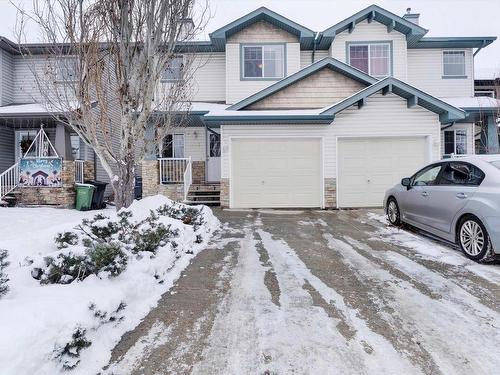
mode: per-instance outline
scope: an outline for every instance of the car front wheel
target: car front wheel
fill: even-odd
[[[486,229],[480,220],[472,216],[468,216],[461,220],[458,233],[458,242],[464,254],[470,259],[476,261],[481,261],[487,257],[490,249],[490,241]]]
[[[395,226],[399,226],[401,225],[400,214],[399,206],[398,205],[396,199],[391,197],[388,201],[387,206],[387,216],[389,223]]]

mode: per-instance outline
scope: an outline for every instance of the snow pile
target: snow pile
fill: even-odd
[[[175,235],[163,242],[156,252],[140,251],[128,257],[125,270],[114,277],[106,273],[90,274],[82,281],[77,280],[65,285],[57,284],[43,285],[31,275],[33,269],[43,264],[46,257],[56,258],[59,254],[77,250],[82,244],[58,250],[54,239],[59,232],[71,231],[85,219],[91,219],[97,212],[116,220],[118,215],[112,210],[85,212],[44,208],[14,208],[0,210],[0,221],[7,224],[0,229],[1,247],[8,250],[11,263],[7,270],[9,278],[9,293],[0,299],[0,374],[51,374],[60,373],[64,366],[71,367],[77,363],[71,374],[87,374],[96,373],[108,362],[111,351],[123,334],[137,326],[142,318],[155,306],[160,296],[170,288],[193,256],[205,248],[212,234],[221,225],[209,208],[202,206],[195,207],[200,211],[201,225],[184,224],[181,215],[175,214],[187,208],[183,205],[175,203],[174,210],[169,210],[167,215],[160,215],[158,220]],[[147,218],[162,205],[172,206],[173,202],[161,195],[134,202],[130,209],[132,216],[129,220],[138,222]]]

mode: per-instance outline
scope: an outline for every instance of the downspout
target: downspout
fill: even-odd
[[[317,32],[313,41],[312,62],[311,60],[311,63],[314,63],[315,61],[315,55],[316,49],[320,39],[320,34],[321,33]]]
[[[480,47],[473,53],[473,57],[474,57],[485,47],[486,43],[487,42],[483,40],[481,47]]]

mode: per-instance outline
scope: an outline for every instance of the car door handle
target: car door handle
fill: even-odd
[[[424,197],[427,197],[429,194],[427,192],[423,192],[420,194]]]
[[[457,192],[456,197],[460,199],[464,199],[467,198],[467,194],[463,193],[458,193]]]

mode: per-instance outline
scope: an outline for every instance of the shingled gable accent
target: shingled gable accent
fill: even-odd
[[[329,57],[312,64],[266,88],[230,106],[227,110],[233,110],[250,109],[250,105],[255,107],[252,109],[268,109],[275,108],[278,104],[283,106],[279,108],[317,108],[322,106],[318,105],[313,106],[309,104],[303,107],[282,105],[286,102],[287,92],[285,89],[292,88],[288,93],[293,92],[293,87],[299,82],[310,77],[314,78],[317,73],[321,74],[324,69],[328,69],[356,82],[361,85],[355,86],[356,84],[350,85],[346,90],[341,93],[342,97],[348,96],[363,87],[377,82],[376,79],[359,70],[337,60]],[[267,98],[278,100],[273,104],[271,99],[268,104],[257,105],[257,103],[262,101]],[[333,96],[330,103],[340,99]],[[283,90],[283,94],[278,93]]]

